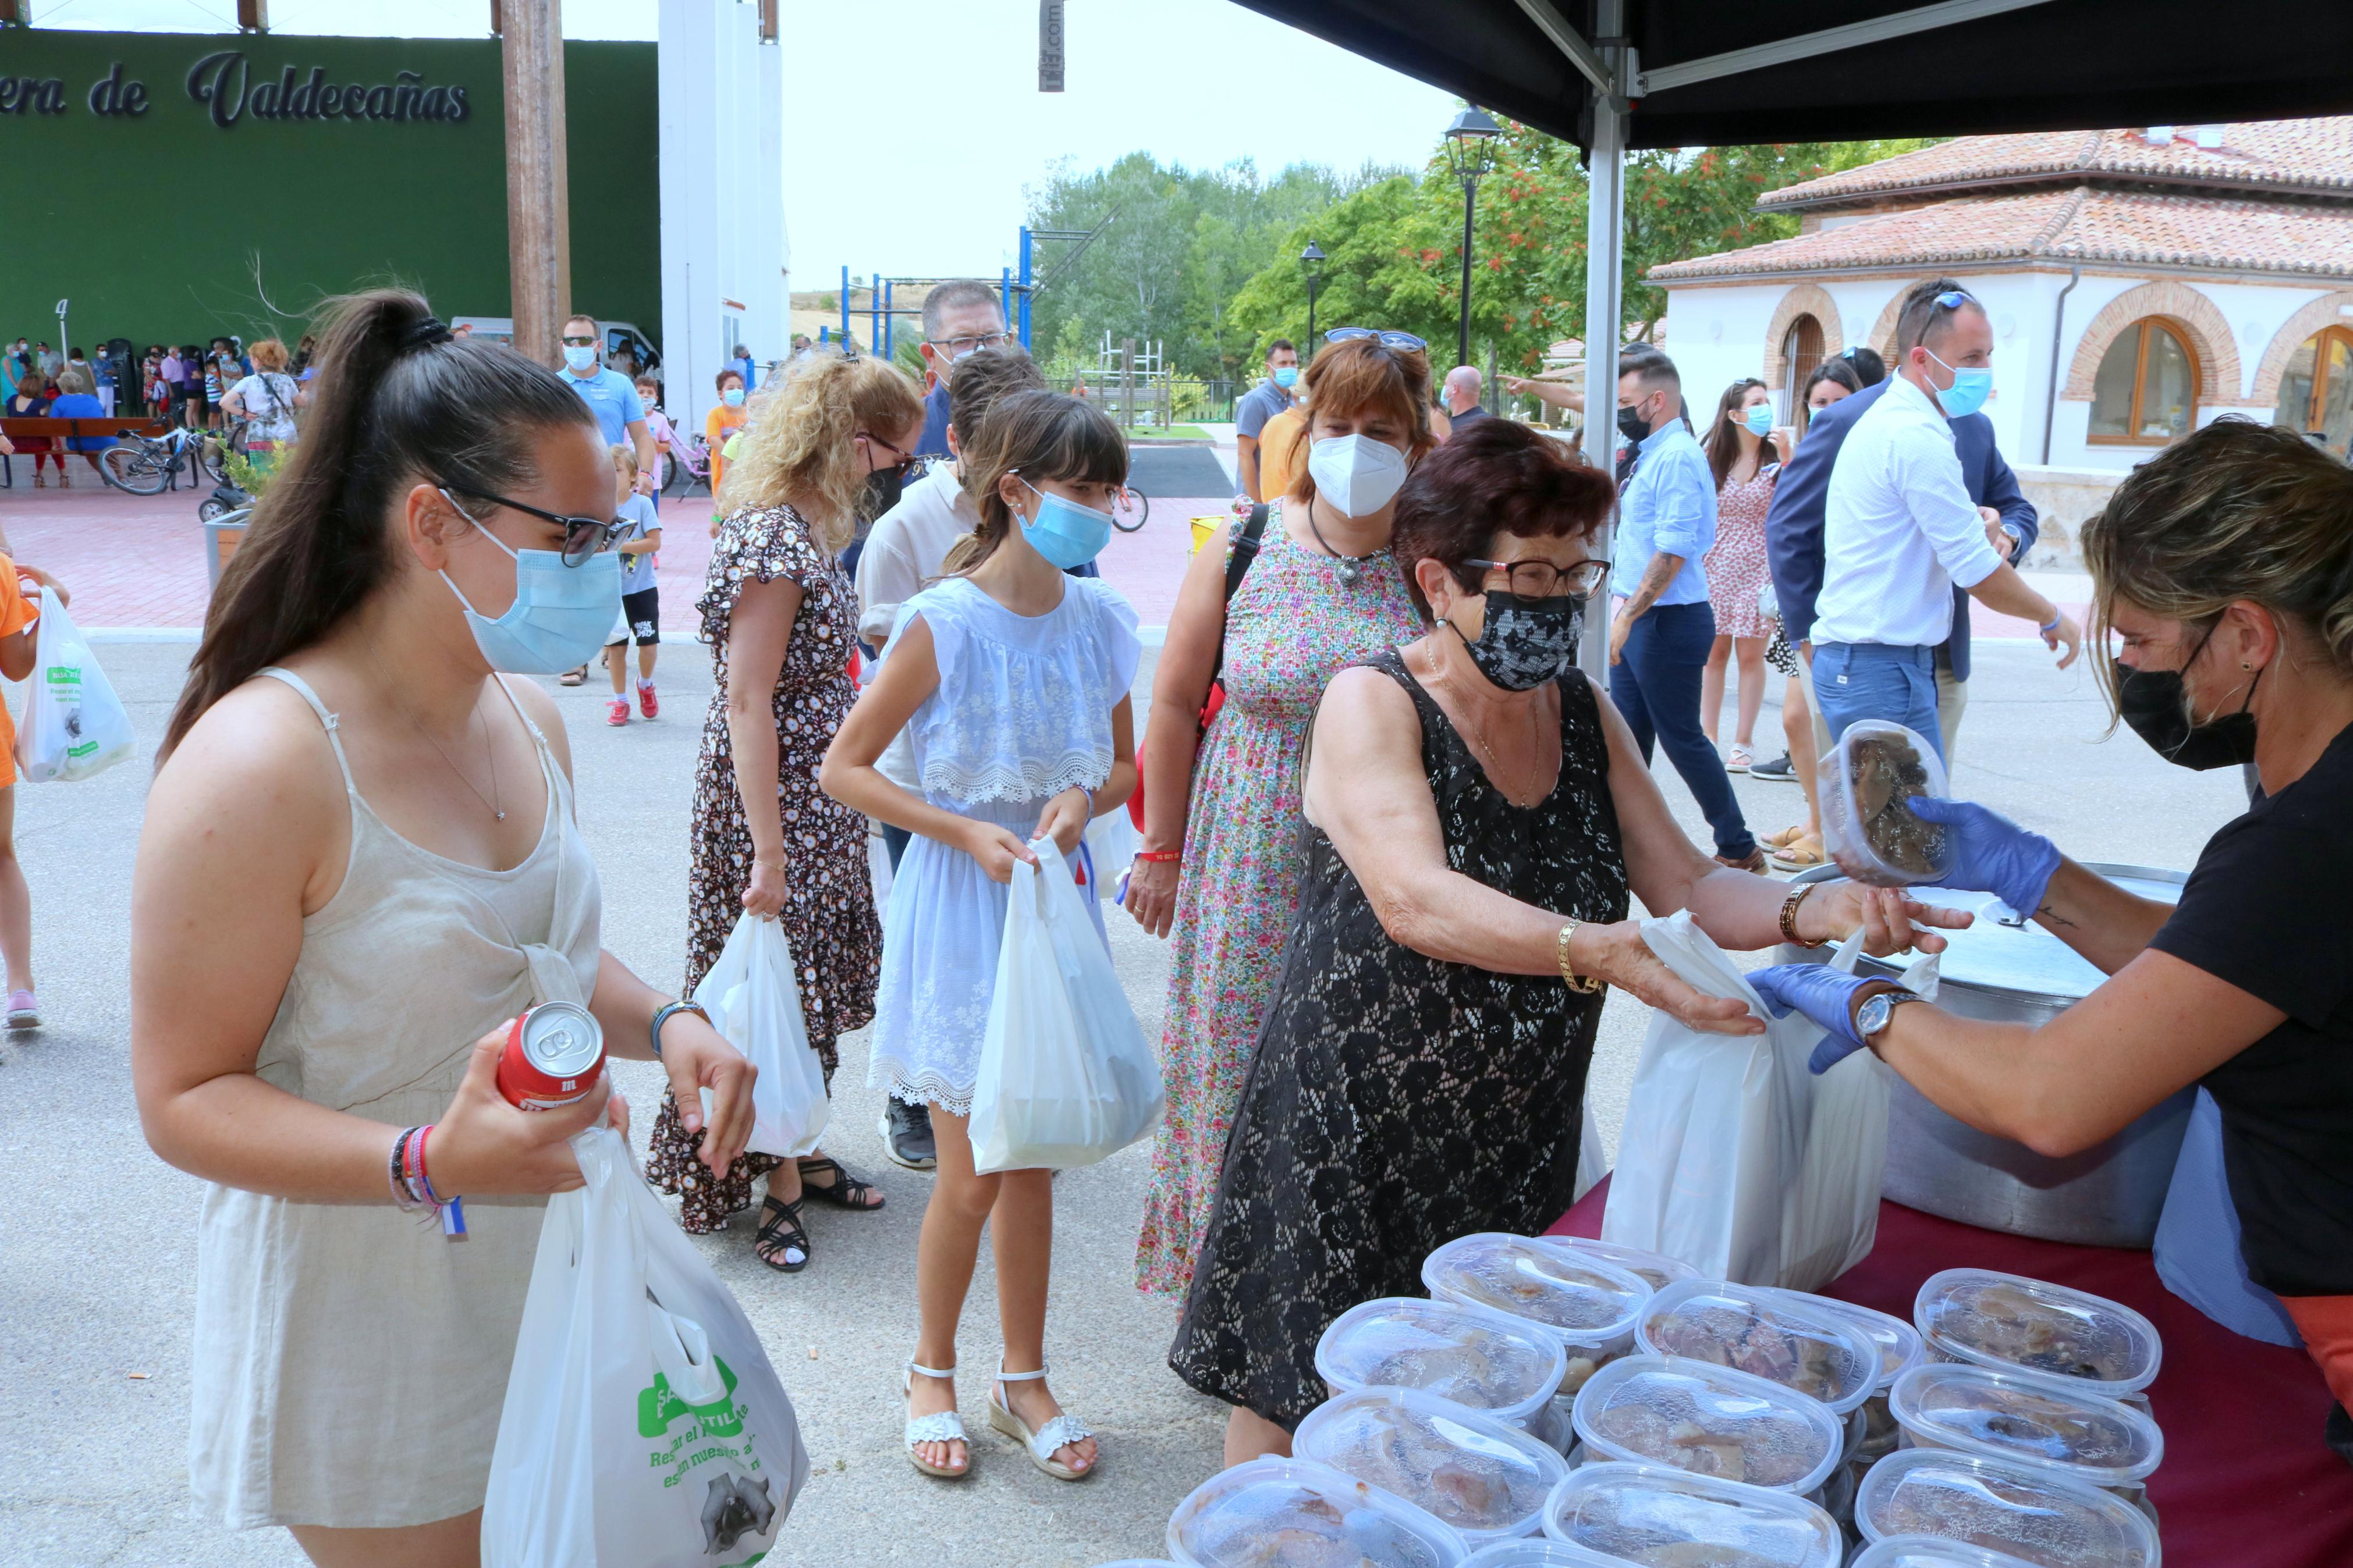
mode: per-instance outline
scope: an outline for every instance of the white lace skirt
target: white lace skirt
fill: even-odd
[[[870,1082],[906,1103],[932,1103],[952,1115],[967,1116],[972,1108],[1008,901],[1008,887],[991,880],[972,857],[935,840],[916,836],[895,872],[885,917],[881,972],[871,1050]],[[933,796],[931,804],[1003,826],[1026,840],[1034,830],[1045,801],[959,803]],[[1099,902],[1085,900],[1099,935],[1108,942]]]

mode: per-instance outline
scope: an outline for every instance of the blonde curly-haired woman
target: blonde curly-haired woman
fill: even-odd
[[[923,422],[920,395],[909,377],[883,361],[819,350],[797,358],[745,429],[717,497],[723,521],[698,608],[713,658],[715,689],[703,730],[691,830],[690,926],[685,989],[699,984],[744,911],[778,918],[793,952],[809,1037],[831,1079],[838,1037],[871,1020],[881,936],[868,864],[866,817],[823,795],[816,780],[826,750],[856,697],[849,669],[856,632],[858,600],[839,552],[853,537],[869,476],[907,464]],[[881,1196],[820,1152],[795,1161],[746,1152],[717,1177],[695,1157],[702,1134],[681,1127],[676,1105],[665,1099],[653,1131],[649,1173],[681,1198],[681,1226],[691,1233],[710,1233],[751,1204],[753,1181],[765,1173],[768,1188],[753,1246],[761,1260],[787,1274],[805,1268],[811,1253],[801,1208],[806,1195],[860,1212],[883,1206]]]

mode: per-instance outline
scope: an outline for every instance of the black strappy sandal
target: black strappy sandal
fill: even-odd
[[[767,1266],[783,1273],[797,1273],[806,1268],[811,1254],[809,1239],[802,1223],[800,1202],[786,1203],[772,1195],[765,1198],[762,1209],[762,1223],[754,1237],[754,1248],[755,1256]],[[800,1262],[792,1262],[786,1254],[796,1247],[800,1253]]]
[[[829,1156],[818,1155],[803,1158],[798,1164],[805,1197],[815,1197],[832,1206],[860,1212],[874,1212],[884,1208],[887,1200],[868,1183],[854,1177]],[[835,1178],[829,1184],[817,1185],[809,1181],[812,1174],[823,1174],[830,1171]]]

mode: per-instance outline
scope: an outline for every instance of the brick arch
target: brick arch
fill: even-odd
[[[2353,290],[2339,290],[2310,301],[2287,320],[2274,336],[2260,360],[2253,385],[2246,400],[2249,406],[2268,407],[2275,405],[2286,363],[2302,343],[2326,327],[2353,324],[2342,312],[2345,307],[2353,307]]]
[[[1787,368],[1781,347],[1788,332],[1800,316],[1812,315],[1822,329],[1825,355],[1835,355],[1845,346],[1841,318],[1836,305],[1823,289],[1810,282],[1793,286],[1780,300],[1766,331],[1761,377],[1768,387],[1778,389],[1784,381]]]
[[[2079,337],[2062,396],[2074,401],[2093,398],[2096,371],[2106,352],[2128,328],[2146,318],[2161,318],[2188,340],[2197,363],[2199,404],[2205,407],[2237,404],[2243,376],[2235,339],[2221,310],[2209,297],[2189,284],[2170,279],[2143,283],[2122,293],[2100,310]]]
[[[1892,374],[1898,367],[1894,342],[1903,304],[1912,289],[1942,275],[1930,274],[1899,283],[1884,304],[1866,342],[1885,362]]]

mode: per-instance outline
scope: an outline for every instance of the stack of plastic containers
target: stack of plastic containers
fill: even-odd
[[[1633,1347],[1635,1321],[1652,1290],[1640,1277],[1599,1258],[1517,1236],[1481,1232],[1461,1237],[1433,1251],[1424,1262],[1421,1279],[1435,1300],[1488,1308],[1537,1325],[1563,1347],[1567,1363],[1559,1391],[1572,1395],[1598,1369]]]
[[[1743,1568],[1838,1568],[1845,1544],[1838,1527],[1822,1510],[1791,1494],[1643,1465],[1609,1462],[1577,1468],[1556,1489],[1544,1510],[1544,1533],[1554,1540],[1634,1563],[1738,1563]]]
[[[1867,1542],[1902,1534],[1926,1534],[2007,1553],[2038,1568],[2156,1568],[2161,1560],[2157,1529],[2141,1511],[2107,1491],[2071,1479],[2049,1468],[1936,1449],[1906,1448],[1875,1464],[1857,1487],[1855,1522]]]
[[[1293,1449],[1297,1458],[1332,1467],[1406,1500],[1455,1529],[1471,1547],[1537,1532],[1545,1500],[1569,1468],[1560,1454],[1526,1433],[1419,1390],[1373,1388],[1337,1396],[1310,1414],[1295,1431]]]
[[[1170,1556],[1183,1568],[1270,1568],[1278,1564],[1347,1562],[1375,1568],[1459,1568],[1468,1548],[1451,1527],[1392,1494],[1322,1465],[1298,1460],[1261,1459],[1223,1471],[1185,1499],[1171,1516],[1166,1537]]]
[[[1391,1298],[1363,1303],[1335,1320],[1320,1340],[1314,1359],[1317,1371],[1335,1395],[1377,1386],[1417,1389],[1532,1434],[1561,1449],[1567,1444],[1555,1442],[1547,1408],[1565,1373],[1566,1355],[1556,1339],[1534,1325],[1486,1309],[1415,1298]]]

